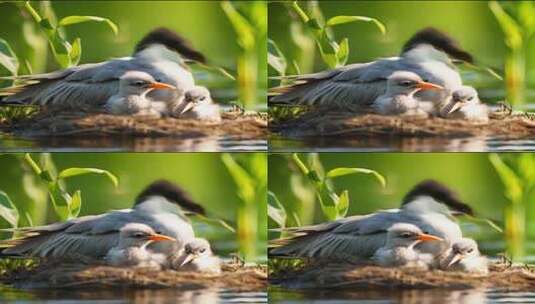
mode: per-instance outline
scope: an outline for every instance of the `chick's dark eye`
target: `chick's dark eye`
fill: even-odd
[[[144,234],[142,233],[135,233],[134,236],[136,238],[140,238],[144,237]]]
[[[471,253],[473,252],[473,249],[470,249],[466,252]]]
[[[404,81],[400,82],[401,87],[402,86],[406,86],[407,87],[412,85],[413,83],[410,81]]]
[[[471,101],[473,100],[473,97],[470,97],[466,100]]]
[[[410,238],[412,235],[413,234],[407,233],[402,233],[400,236],[403,238]]]
[[[142,81],[137,81],[133,83],[135,84],[133,85],[138,86],[142,86],[146,83]]]
[[[207,250],[205,249],[201,249],[200,252],[203,253]]]

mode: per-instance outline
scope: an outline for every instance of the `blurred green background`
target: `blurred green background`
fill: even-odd
[[[502,178],[495,170],[489,159],[491,154],[483,153],[320,153],[319,158],[326,172],[337,167],[365,168],[375,170],[386,178],[385,189],[371,175],[361,174],[343,176],[333,179],[334,190],[337,194],[347,189],[349,191],[350,205],[347,215],[366,214],[382,209],[397,208],[405,194],[418,183],[426,179],[434,179],[444,184],[459,194],[460,198],[475,210],[476,216],[490,219],[506,230],[511,226],[522,225],[521,237],[507,231],[503,235],[486,224],[478,225],[466,223],[462,226],[464,232],[480,241],[480,245],[488,253],[502,253],[506,247],[505,242],[508,238],[522,242],[520,251],[525,250],[524,257],[532,260],[535,255],[535,196],[533,189],[534,160],[532,156],[525,154],[500,154],[501,158],[518,176],[524,192],[524,200],[511,204],[507,187],[502,182]],[[268,159],[269,177],[268,187],[278,198],[289,214],[294,213],[299,217],[304,225],[326,221],[310,182],[303,178],[289,158],[290,154],[271,154]],[[506,221],[505,215],[512,204],[523,209]],[[305,163],[311,155],[303,153],[300,157]],[[295,222],[290,219],[287,226],[296,226]],[[268,224],[272,228],[277,226],[271,219]]]
[[[319,1],[319,5],[325,19],[339,15],[356,15],[376,18],[386,26],[386,34],[382,35],[373,23],[359,22],[339,25],[332,29],[337,42],[345,37],[349,38],[350,53],[348,63],[365,62],[372,61],[379,57],[397,56],[403,44],[418,30],[431,26],[446,32],[459,41],[460,45],[474,56],[478,62],[494,69],[502,75],[507,50],[501,28],[490,10],[488,1]],[[302,35],[291,35],[292,20],[299,22],[297,17],[290,13],[281,2],[272,2],[268,4],[269,38],[274,40],[285,55],[297,61],[300,65],[303,73],[328,69],[316,51],[314,56],[307,55],[303,59],[295,42],[301,38],[299,43],[303,44]],[[463,74],[464,81],[482,90],[480,94],[484,99],[503,100],[505,93],[502,82],[488,75]],[[527,82],[533,87],[535,83],[535,44],[531,38],[527,47]],[[513,1],[499,1],[505,9],[510,9]],[[534,102],[535,92],[529,90],[527,100]],[[302,8],[307,9],[307,1],[298,1]],[[278,75],[274,70],[269,69],[270,76]],[[269,85],[276,85],[275,81]]]
[[[257,195],[263,198],[244,208],[242,200],[239,196],[241,186],[237,186],[222,160],[223,154],[217,153],[178,153],[174,154],[156,153],[56,153],[51,156],[58,170],[74,167],[90,167],[108,170],[119,178],[119,187],[115,188],[105,177],[97,175],[87,175],[71,178],[66,181],[67,191],[71,193],[80,188],[82,194],[82,207],[80,215],[97,214],[113,209],[130,208],[139,192],[150,183],[157,179],[169,179],[182,187],[198,202],[206,209],[209,217],[223,219],[236,228],[238,215],[241,209],[247,212],[255,227],[241,227],[248,231],[253,231],[254,235],[239,235],[235,234],[218,225],[199,224],[196,228],[196,233],[211,240],[217,252],[225,254],[238,251],[239,242],[248,243],[243,246],[254,246],[253,252],[256,260],[265,260],[266,236],[266,210],[265,193],[259,187]],[[29,211],[36,225],[58,221],[50,203],[35,206],[23,186],[24,172],[20,158],[23,154],[5,154],[0,156],[0,167],[2,171],[0,178],[0,189],[8,194],[15,205],[23,212]],[[256,172],[258,182],[265,184],[262,174],[266,174],[266,156],[259,153],[233,153],[231,157],[254,177],[250,172]],[[33,158],[37,161],[41,154],[32,154]],[[0,218],[0,225],[7,227],[6,223]]]
[[[191,41],[194,47],[206,55],[210,63],[223,67],[234,75],[236,74],[240,48],[235,30],[224,12],[220,1],[52,1],[52,7],[58,19],[71,15],[88,15],[109,18],[119,27],[119,33],[116,37],[104,23],[83,23],[69,26],[65,32],[68,42],[79,36],[82,41],[82,58],[80,63],[98,62],[115,57],[130,56],[135,45],[143,36],[156,27],[164,26],[174,30]],[[0,6],[0,37],[8,41],[17,55],[23,58],[30,56],[32,49],[25,40],[22,25],[23,15],[16,6],[8,2],[2,2]],[[217,80],[209,83],[216,99],[228,100],[237,98],[236,88],[237,83],[218,76]],[[49,53],[45,63],[34,66],[34,73],[54,70],[59,68]],[[266,64],[259,64],[260,86],[265,87]],[[233,5],[238,9],[245,11],[253,4],[247,1],[239,1]],[[260,59],[265,62],[265,47],[257,52]],[[201,74],[198,80],[205,85],[207,76]],[[32,5],[38,10],[40,5],[38,1],[31,1]],[[265,100],[258,98],[256,104],[265,104]],[[265,92],[258,92],[259,96],[265,96]]]

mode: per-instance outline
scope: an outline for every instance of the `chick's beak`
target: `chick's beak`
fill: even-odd
[[[415,86],[421,90],[443,90],[444,88],[442,86],[428,82],[420,82]]]
[[[165,83],[159,82],[152,82],[149,87],[153,89],[167,89],[174,90],[177,88],[173,86]]]
[[[423,241],[443,241],[443,239],[439,237],[433,235],[427,234],[421,234],[418,236],[418,240]]]
[[[462,259],[465,257],[461,254],[455,254],[455,255],[448,264],[446,268],[449,268],[450,267],[461,260]]]
[[[195,254],[189,254],[187,255],[186,255],[180,263],[179,267],[181,267],[187,264],[197,257],[197,255]]]
[[[194,102],[190,101],[185,101],[187,102],[185,106],[180,113],[181,114],[182,114],[188,111],[194,107]]]
[[[160,234],[154,234],[150,236],[149,235],[149,240],[154,241],[177,241],[174,238]]]

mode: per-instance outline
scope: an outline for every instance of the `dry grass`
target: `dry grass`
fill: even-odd
[[[245,114],[239,111],[222,113],[223,119],[219,122],[188,119],[162,118],[135,116],[116,116],[103,114],[69,113],[55,114],[43,113],[10,123],[0,123],[0,131],[24,138],[49,137],[113,137],[117,136],[140,137],[168,137],[188,139],[212,136],[226,136],[236,139],[267,139],[267,118],[260,114]]]
[[[429,271],[407,268],[384,268],[376,266],[362,266],[335,264],[325,264],[323,265],[310,265],[304,268],[277,274],[270,274],[270,282],[284,288],[297,289],[311,289],[334,288],[352,289],[356,288],[381,289],[395,289],[399,288],[408,289],[429,289],[433,288],[448,289],[468,289],[480,287],[495,288],[506,291],[532,291],[535,287],[535,271],[523,266],[513,266],[506,264],[492,264],[489,275],[479,275],[460,272]]]
[[[192,272],[182,272],[171,270],[160,271],[138,268],[119,268],[107,266],[98,266],[55,264],[44,264],[32,269],[21,268],[14,269],[0,277],[0,283],[11,285],[16,288],[29,289],[74,288],[72,289],[85,288],[171,288],[182,290],[193,290],[209,288],[224,288],[238,292],[247,291],[264,291],[267,287],[267,268],[262,266],[245,266],[233,263],[225,264],[221,274],[198,273]]]
[[[276,123],[270,123],[271,131],[287,137],[312,137],[317,136],[342,137],[415,137],[426,138],[439,137],[458,138],[478,136],[490,136],[505,139],[517,139],[535,136],[535,119],[528,114],[522,115],[494,114],[488,123],[475,122],[464,120],[445,119],[434,117],[430,118],[393,116],[384,116],[373,114],[360,114],[347,111],[326,111],[318,109],[303,114],[295,118]]]

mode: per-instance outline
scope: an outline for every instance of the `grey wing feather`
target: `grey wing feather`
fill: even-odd
[[[6,247],[2,252],[3,255],[15,255],[60,258],[75,258],[81,255],[93,258],[98,258],[104,255],[113,247],[117,245],[118,239],[118,233],[120,229],[125,223],[135,221],[138,217],[133,212],[123,211],[115,211],[102,215],[81,217],[64,223],[57,223],[45,226],[31,228],[21,230],[28,236],[24,238],[0,242],[0,245]]]

